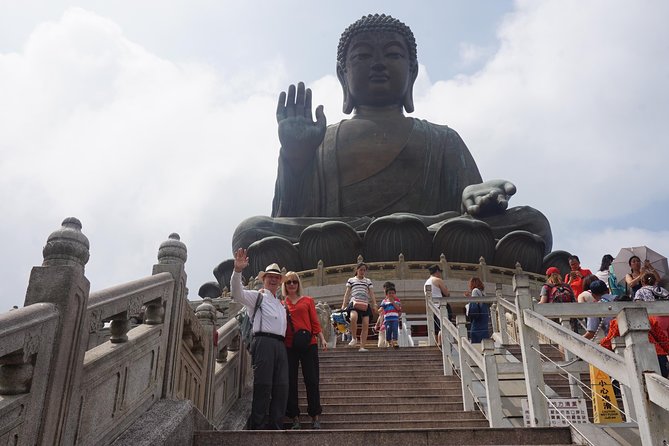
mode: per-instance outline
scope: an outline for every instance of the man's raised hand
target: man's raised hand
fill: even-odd
[[[247,255],[247,249],[238,248],[234,253],[234,270],[237,272],[241,272],[248,266],[249,262]]]

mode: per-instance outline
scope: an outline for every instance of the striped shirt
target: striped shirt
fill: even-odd
[[[384,319],[387,320],[398,320],[399,316],[399,310],[397,310],[401,308],[400,300],[396,297],[394,301],[394,305],[387,297],[381,303],[380,307],[383,311]]]
[[[351,301],[355,301],[360,302],[369,303],[369,290],[373,288],[372,281],[366,277],[361,279],[357,278],[357,275],[347,280],[346,287],[351,288]]]

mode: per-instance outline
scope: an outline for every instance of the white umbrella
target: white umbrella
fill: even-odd
[[[636,256],[640,258],[642,266],[647,259],[653,268],[657,271],[660,276],[661,281],[665,280],[669,271],[669,266],[666,257],[654,251],[646,246],[638,246],[640,247],[622,248],[612,263],[615,275],[618,280],[624,280],[626,274],[630,273],[631,269],[629,265],[629,260],[632,256]]]

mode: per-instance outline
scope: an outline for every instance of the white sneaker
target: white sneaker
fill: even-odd
[[[368,352],[368,349],[367,349],[363,347],[362,347],[357,351],[362,352]]]
[[[356,340],[355,338],[351,340],[348,345],[352,347],[355,347],[357,344],[357,338]]]

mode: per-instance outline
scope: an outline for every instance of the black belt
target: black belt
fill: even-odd
[[[255,337],[267,337],[275,339],[282,342],[284,341],[284,336],[278,335],[273,333],[263,332],[257,332],[252,335]]]

